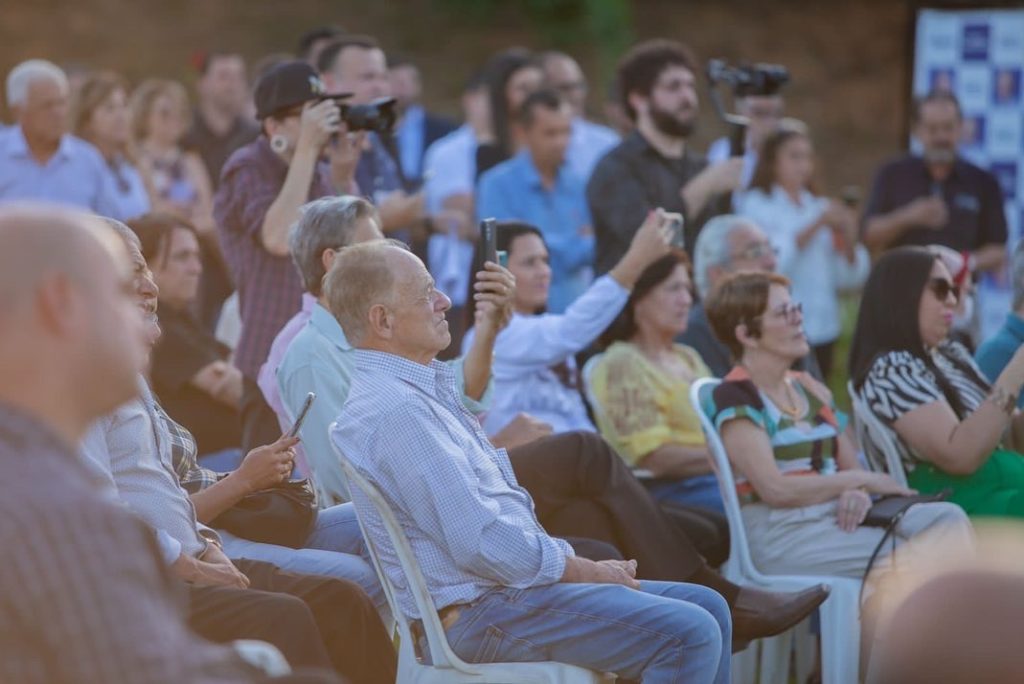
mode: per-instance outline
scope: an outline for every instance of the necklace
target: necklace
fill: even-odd
[[[784,413],[795,419],[800,418],[803,412],[800,410],[798,397],[797,397],[788,380],[784,380],[784,385],[786,397],[789,406],[779,404],[778,408]]]

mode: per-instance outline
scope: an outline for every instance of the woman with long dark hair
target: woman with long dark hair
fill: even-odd
[[[990,383],[961,344],[948,338],[959,294],[949,267],[937,252],[921,247],[904,247],[889,251],[877,262],[865,286],[849,361],[850,376],[856,391],[872,413],[895,438],[910,486],[926,493],[952,488],[951,500],[961,505],[970,515],[1024,517],[1024,459],[1019,452],[1024,442],[1024,418],[1014,407],[1024,384],[1024,347],[1020,348],[1000,375]],[[864,445],[869,458],[884,467],[884,454],[869,439]]]
[[[493,56],[484,69],[490,107],[492,140],[478,145],[476,153],[476,173],[477,179],[486,171],[511,157],[516,151],[518,146],[511,123],[514,115],[530,93],[541,88],[544,78],[542,69],[527,50],[520,48],[513,48]]]
[[[625,304],[636,281],[649,264],[668,252],[671,232],[668,215],[660,211],[651,213],[638,230],[629,250],[608,274],[598,279],[562,314],[545,313],[551,277],[547,248],[541,233],[535,226],[517,222],[498,222],[498,248],[508,253],[508,268],[516,279],[513,316],[507,327],[498,334],[494,347],[492,370],[494,389],[492,404],[482,424],[489,435],[495,435],[523,413],[546,422],[556,434],[576,430],[595,431],[582,400],[575,355],[593,342],[615,318]],[[469,349],[475,332],[470,330],[463,340],[463,349]]]

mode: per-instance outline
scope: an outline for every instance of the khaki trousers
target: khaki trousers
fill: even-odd
[[[746,504],[741,508],[753,561],[756,567],[766,574],[823,575],[862,578],[870,558],[884,533],[884,529],[862,526],[851,532],[841,531],[836,522],[837,499],[829,502],[796,508],[773,508],[761,503]],[[946,502],[916,504],[906,511],[892,536],[897,549],[927,540],[951,555],[973,549],[972,528],[966,514],[958,505]],[[891,539],[886,541],[876,561],[876,568],[888,566],[893,547]]]

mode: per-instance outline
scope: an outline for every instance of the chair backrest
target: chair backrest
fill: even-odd
[[[730,547],[730,557],[725,563],[734,567],[743,578],[754,580],[763,577],[754,565],[750,553],[731,464],[712,417],[714,406],[712,399],[712,393],[722,380],[715,378],[702,378],[693,383],[690,389],[690,399],[699,419],[706,438],[707,446],[712,458],[712,466],[715,472],[729,525]],[[737,576],[727,572],[725,576]]]
[[[350,493],[363,495],[378,514],[391,543],[419,612],[433,667],[455,669],[472,673],[475,668],[461,660],[450,648],[437,611],[407,537],[386,500],[376,487],[362,476],[348,460],[335,442],[330,440],[349,484]],[[357,519],[372,561],[383,588],[394,618],[399,626],[400,638],[415,653],[415,636],[399,602],[399,593],[387,574],[382,563],[380,552],[362,517],[357,514]],[[328,431],[334,433],[334,423]]]
[[[588,359],[582,368],[581,375],[584,394],[594,414],[594,418],[604,417],[603,408],[593,391],[592,384],[592,379],[595,368],[599,364],[605,353],[598,353]],[[635,477],[640,480],[646,480],[653,479],[653,474],[648,470],[641,468],[632,467],[631,469]]]
[[[861,396],[855,390],[851,380],[847,385],[847,390],[851,399],[856,433],[861,446],[865,451],[866,459],[869,467],[873,467],[877,460],[871,458],[867,450],[880,451],[885,460],[886,472],[898,483],[906,487],[907,480],[900,453],[899,447],[895,437],[890,431],[886,429]]]

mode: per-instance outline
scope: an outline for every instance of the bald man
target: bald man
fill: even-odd
[[[586,182],[589,178],[595,165],[609,150],[620,142],[619,135],[611,128],[589,121],[586,117],[586,102],[588,91],[587,80],[577,61],[568,54],[555,51],[550,51],[541,54],[539,59],[547,84],[556,91],[570,104],[573,114],[572,130],[566,159],[573,170]]]
[[[463,405],[454,371],[435,357],[451,343],[445,313],[450,305],[419,258],[393,241],[375,241],[349,246],[338,254],[325,281],[326,300],[358,355],[350,393],[331,437],[350,463],[385,494],[408,538],[455,653],[472,662],[558,661],[641,681],[729,682],[731,624],[728,603],[712,589],[692,584],[635,580],[636,561],[593,561],[578,557],[566,542],[549,536],[537,521],[531,496],[517,483],[506,450],[493,447],[474,416]],[[362,493],[352,491],[357,512],[377,548],[390,549],[379,515]],[[397,602],[409,620],[421,617],[408,588],[398,586]],[[401,576],[402,571],[393,555],[382,558],[388,576]],[[476,294],[483,308],[495,306],[499,296],[483,292]]]
[[[36,684],[135,682],[260,682],[262,675],[241,661],[233,649],[210,645],[191,634],[184,626],[173,583],[157,553],[153,535],[138,519],[100,496],[74,449],[90,423],[136,395],[136,370],[144,359],[143,321],[135,301],[132,276],[122,240],[98,219],[68,211],[25,205],[0,206],[0,356],[0,533],[0,681]]]

